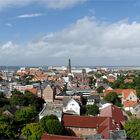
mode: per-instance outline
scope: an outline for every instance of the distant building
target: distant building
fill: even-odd
[[[63,66],[52,66],[48,67],[48,70],[61,71],[66,71],[67,69],[67,67]]]
[[[55,97],[56,92],[55,87],[50,87],[52,86],[48,85],[44,88],[42,95],[42,97],[45,101],[46,102],[53,102]]]
[[[89,95],[91,96],[87,96],[87,105],[92,105],[100,102],[100,96],[98,95]]]
[[[109,75],[107,78],[108,82],[114,83],[117,79],[114,75]]]

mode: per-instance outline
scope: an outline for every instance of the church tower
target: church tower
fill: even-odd
[[[71,73],[71,60],[69,58],[68,63],[68,73]]]

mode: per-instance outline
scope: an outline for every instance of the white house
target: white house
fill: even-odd
[[[80,105],[79,104],[76,100],[71,97],[64,97],[63,100],[63,113],[70,114],[80,115]]]
[[[132,89],[126,89],[122,91],[122,103],[124,106],[124,110],[127,111],[132,111],[133,110],[133,106],[137,103],[138,99],[137,97],[136,90]]]

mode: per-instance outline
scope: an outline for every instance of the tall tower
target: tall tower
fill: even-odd
[[[69,58],[68,63],[68,73],[71,73],[71,60]]]

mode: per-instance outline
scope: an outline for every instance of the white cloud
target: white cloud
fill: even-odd
[[[3,62],[9,64],[33,65],[44,64],[49,65],[58,64],[67,65],[67,58],[72,58],[73,65],[139,65],[140,53],[140,23],[136,22],[130,23],[126,21],[122,21],[114,23],[98,22],[95,18],[89,17],[85,17],[78,20],[73,24],[59,32],[55,32],[34,40],[27,43],[25,47],[19,44],[13,44],[12,42],[8,42],[1,47],[0,48],[0,57],[1,63]]]
[[[31,2],[35,2],[38,0],[23,0],[25,1],[21,0],[0,0],[0,8],[10,7],[15,6],[23,6],[33,3]]]
[[[17,16],[17,18],[28,18],[39,17],[45,15],[42,13],[34,13],[30,14],[25,14]]]
[[[40,4],[46,7],[54,9],[61,9],[74,6],[80,3],[82,3],[88,0],[0,0],[0,9],[7,8],[7,7],[20,6],[24,6],[29,5],[34,3],[36,4]]]
[[[47,0],[47,7],[54,9],[63,9],[67,7],[72,7],[80,3],[82,3],[86,1],[87,0]]]
[[[10,23],[6,23],[5,26],[12,27],[14,26]]]

